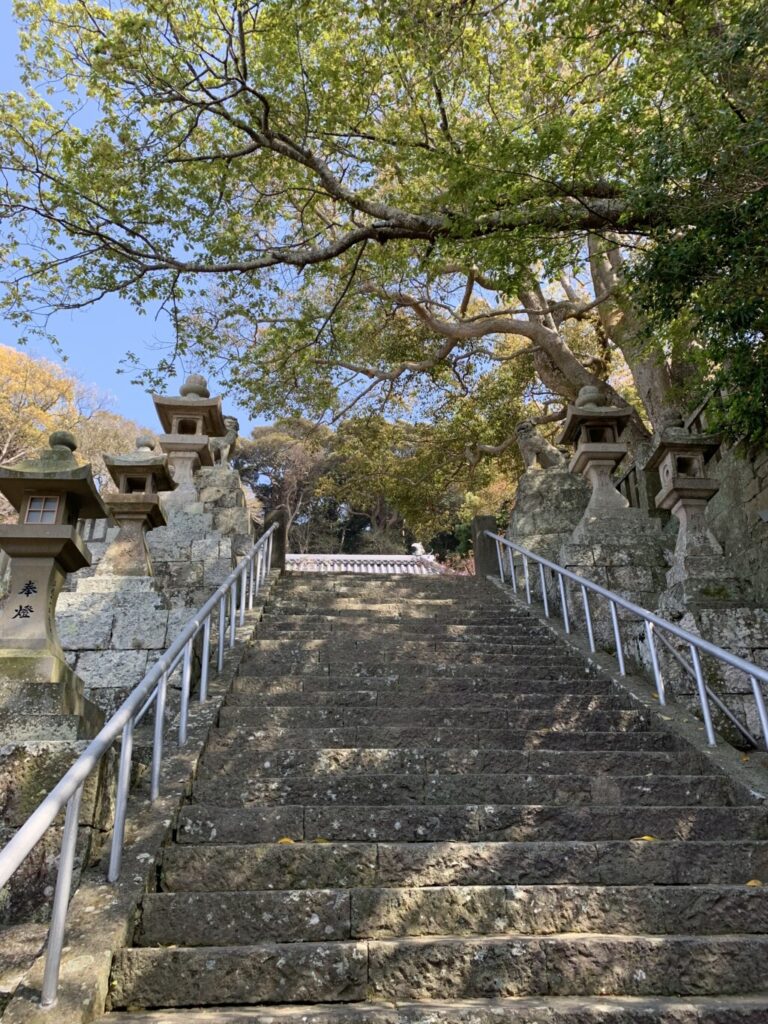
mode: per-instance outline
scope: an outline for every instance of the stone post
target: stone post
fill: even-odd
[[[286,565],[286,555],[288,551],[288,519],[287,510],[281,507],[268,512],[264,519],[264,532],[275,523],[279,524],[273,535],[271,567],[283,572]]]
[[[471,524],[471,530],[473,545],[475,568],[475,574],[477,578],[484,578],[490,575],[499,576],[499,567],[496,546],[495,542],[485,535],[485,531],[498,532],[496,518],[491,515],[478,515],[473,518]]]

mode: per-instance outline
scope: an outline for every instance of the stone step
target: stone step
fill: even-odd
[[[313,653],[326,654],[338,651],[347,655],[359,652],[369,657],[380,654],[398,653],[406,659],[410,654],[420,658],[431,651],[460,656],[469,653],[508,653],[511,658],[525,658],[533,662],[554,660],[581,664],[581,660],[564,650],[552,649],[540,642],[516,641],[504,636],[479,637],[475,636],[455,637],[429,634],[407,635],[401,631],[396,635],[379,636],[366,630],[364,634],[350,633],[321,637],[291,633],[284,636],[271,637],[263,636],[253,640],[249,646],[249,653],[275,652],[299,657]]]
[[[758,934],[768,931],[768,891],[744,886],[673,886],[501,885],[467,886],[275,890],[246,892],[216,891],[147,894],[144,898],[137,945],[230,946],[265,942],[319,942],[416,936],[591,933],[662,935],[683,933],[693,935]]]
[[[257,684],[250,686],[239,685],[225,700],[228,705],[256,707],[296,707],[321,705],[355,707],[434,707],[450,708],[467,707],[485,709],[497,708],[526,710],[547,709],[563,716],[572,712],[626,710],[635,710],[639,706],[628,695],[610,694],[593,695],[563,693],[554,698],[551,694],[511,692],[498,693],[456,689],[442,694],[438,688],[424,692],[403,687],[383,691],[347,688],[276,693],[265,693],[263,688]]]
[[[667,839],[688,840],[768,839],[768,818],[763,807],[598,806],[562,807],[508,804],[355,806],[309,807],[288,804],[281,807],[225,807],[209,804],[186,804],[179,814],[177,834],[178,843],[270,843],[282,838],[301,840],[327,839],[334,842],[543,841],[639,840],[648,834],[658,840]]]
[[[250,844],[178,844],[165,849],[160,884],[165,892],[238,890],[469,885],[599,885],[622,886],[655,885],[744,885],[748,881],[768,881],[768,841],[646,841],[641,839],[586,842],[522,842],[353,843],[313,842]]]
[[[644,731],[613,732],[585,729],[575,732],[564,727],[522,731],[506,727],[501,729],[445,728],[415,725],[381,727],[299,728],[270,727],[266,729],[228,724],[226,729],[215,729],[209,735],[207,750],[222,751],[242,748],[245,743],[254,750],[282,747],[293,749],[300,748],[360,747],[367,748],[426,745],[476,749],[503,747],[510,749],[533,749],[538,748],[568,750],[672,751],[688,747],[683,740],[669,733]]]
[[[541,644],[552,637],[545,627],[512,623],[502,619],[476,620],[471,623],[413,619],[406,617],[371,620],[364,616],[345,617],[337,616],[267,616],[275,635],[290,634],[291,638],[325,638],[329,636],[346,636],[362,628],[367,636],[384,639],[390,637],[412,639],[426,636],[456,639],[487,637],[491,639],[501,639],[517,643],[533,644],[536,640]]]
[[[491,998],[515,995],[679,995],[765,993],[768,986],[764,965],[768,949],[768,938],[753,936],[720,936],[716,937],[597,935],[503,936],[488,938],[411,938],[371,941],[316,943],[264,943],[252,946],[124,949],[115,956],[111,984],[112,1009],[130,1006],[200,1006],[220,1004],[357,1001],[362,999]]]
[[[234,776],[233,781],[297,774],[365,773],[376,772],[403,774],[516,774],[533,773],[594,775],[614,772],[621,775],[665,774],[690,775],[703,768],[704,758],[694,750],[671,753],[656,752],[513,750],[502,748],[479,750],[426,747],[368,748],[266,749],[255,750],[251,748],[233,752],[205,753],[200,778]]]
[[[764,1024],[768,1019],[768,997],[756,995],[731,995],[724,998],[694,995],[686,998],[578,996],[566,997],[523,997],[486,1000],[425,1000],[414,1003],[401,1002],[397,1004],[368,1002],[333,1005],[259,1006],[129,1012],[120,1015],[119,1024],[424,1024],[428,1021],[432,1024]],[[96,1024],[116,1024],[113,1016],[99,1018]]]
[[[249,654],[244,657],[241,668],[241,675],[258,677],[311,676],[329,675],[350,678],[376,678],[384,676],[403,679],[444,678],[477,679],[522,677],[538,684],[546,680],[575,679],[582,677],[600,678],[595,670],[577,661],[566,663],[559,662],[530,664],[524,659],[499,658],[492,663],[450,660],[426,659],[422,661],[382,660],[322,662],[312,660],[290,661],[260,657]]]
[[[502,726],[519,731],[546,729],[558,722],[556,709],[544,710],[454,708],[428,709],[416,706],[335,708],[329,707],[287,707],[257,708],[246,706],[226,705],[221,709],[219,721],[221,727],[281,728],[356,727],[382,728],[416,723],[423,728],[474,728],[497,729]],[[574,712],[568,716],[567,727],[592,731],[646,729],[650,715],[644,710]]]
[[[248,692],[279,693],[359,689],[410,693],[419,700],[422,694],[431,694],[441,702],[453,694],[474,693],[535,693],[550,700],[561,695],[584,694],[593,695],[604,694],[615,695],[619,692],[610,680],[588,673],[557,674],[557,678],[542,677],[541,672],[476,673],[468,677],[418,677],[418,686],[414,685],[413,677],[395,670],[387,674],[367,676],[357,676],[341,673],[316,672],[293,675],[275,674],[256,676],[243,673],[235,679],[234,692]]]
[[[547,804],[555,806],[615,803],[655,806],[673,803],[680,805],[730,805],[748,802],[735,784],[718,775],[627,775],[483,774],[432,775],[372,773],[343,776],[333,772],[318,772],[275,778],[200,777],[193,786],[194,799],[204,802],[232,806],[247,804],[306,804],[314,806],[333,804],[364,804],[369,805],[408,804],[498,803],[503,802]]]

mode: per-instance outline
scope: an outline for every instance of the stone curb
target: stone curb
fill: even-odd
[[[708,746],[703,723],[681,705],[671,702],[660,708],[655,689],[649,680],[642,676],[628,671],[627,676],[622,677],[612,656],[599,651],[593,654],[590,650],[586,639],[572,633],[567,635],[557,619],[547,619],[535,603],[529,606],[496,578],[487,576],[487,581],[504,594],[513,606],[528,609],[535,620],[546,626],[563,647],[580,655],[593,667],[609,678],[613,684],[626,693],[637,706],[650,712],[652,725],[660,729],[665,729],[680,737],[708,759],[714,769],[723,773],[732,781],[748,790],[751,796],[768,802],[768,752],[756,750],[746,761],[742,753],[720,738],[717,747]]]
[[[245,644],[252,638],[277,575],[272,575],[255,601],[253,611],[246,614],[246,625],[236,630],[236,646],[226,650],[223,672],[210,678],[207,703],[190,703],[187,747],[167,755],[163,765],[161,797],[153,804],[148,801],[145,784],[130,795],[121,880],[110,886],[104,879],[106,858],[85,872],[70,904],[66,940],[62,958],[58,1000],[53,1008],[42,1008],[39,1001],[45,962],[44,953],[40,954],[21,981],[1,1017],[4,1024],[86,1024],[105,1012],[113,954],[132,942],[140,900],[145,892],[154,890],[160,849],[169,839],[184,797],[189,793],[210,730],[231,687],[246,649]],[[166,750],[171,751],[178,723],[173,718],[166,731]]]

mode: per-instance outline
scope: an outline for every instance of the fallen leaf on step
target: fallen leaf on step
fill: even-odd
[[[656,841],[656,837],[649,835],[644,835],[639,837],[633,837],[632,841],[644,841],[648,842],[652,841]]]
[[[745,885],[748,887],[763,887],[763,882],[757,879],[753,879],[746,882]]]
[[[292,844],[296,841],[289,837],[282,837],[276,841],[279,844]]]
[[[326,844],[330,843],[330,840],[321,837],[317,837],[312,842],[322,844]]]

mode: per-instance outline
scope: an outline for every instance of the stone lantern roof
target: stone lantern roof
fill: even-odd
[[[104,455],[104,463],[114,483],[122,491],[128,492],[133,489],[129,485],[131,477],[135,475],[137,484],[140,478],[146,481],[142,491],[151,490],[157,492],[173,490],[177,485],[170,472],[167,454],[153,454],[155,447],[155,439],[148,436],[139,436],[136,442],[136,450],[131,453],[116,455]]]
[[[205,378],[196,374],[189,375],[181,388],[179,396],[164,396],[153,394],[153,402],[161,424],[166,434],[199,434],[213,437],[222,436],[227,432],[221,408],[221,397],[211,398]],[[196,429],[178,429],[180,425],[184,427],[187,417],[196,424]]]
[[[12,505],[17,512],[21,511],[27,497],[36,491],[46,495],[66,497],[79,518],[88,519],[108,518],[109,514],[100,497],[94,482],[90,465],[80,466],[72,454],[78,446],[73,435],[64,431],[56,431],[49,438],[49,447],[32,458],[18,462],[11,467],[0,467],[0,491]]]
[[[596,387],[583,387],[580,392],[575,404],[569,406],[566,420],[558,442],[562,444],[597,443],[609,443],[607,439],[588,436],[588,428],[593,425],[598,431],[601,425],[613,429],[615,436],[611,439],[617,442],[619,436],[634,414],[631,408],[608,405],[605,398]]]

